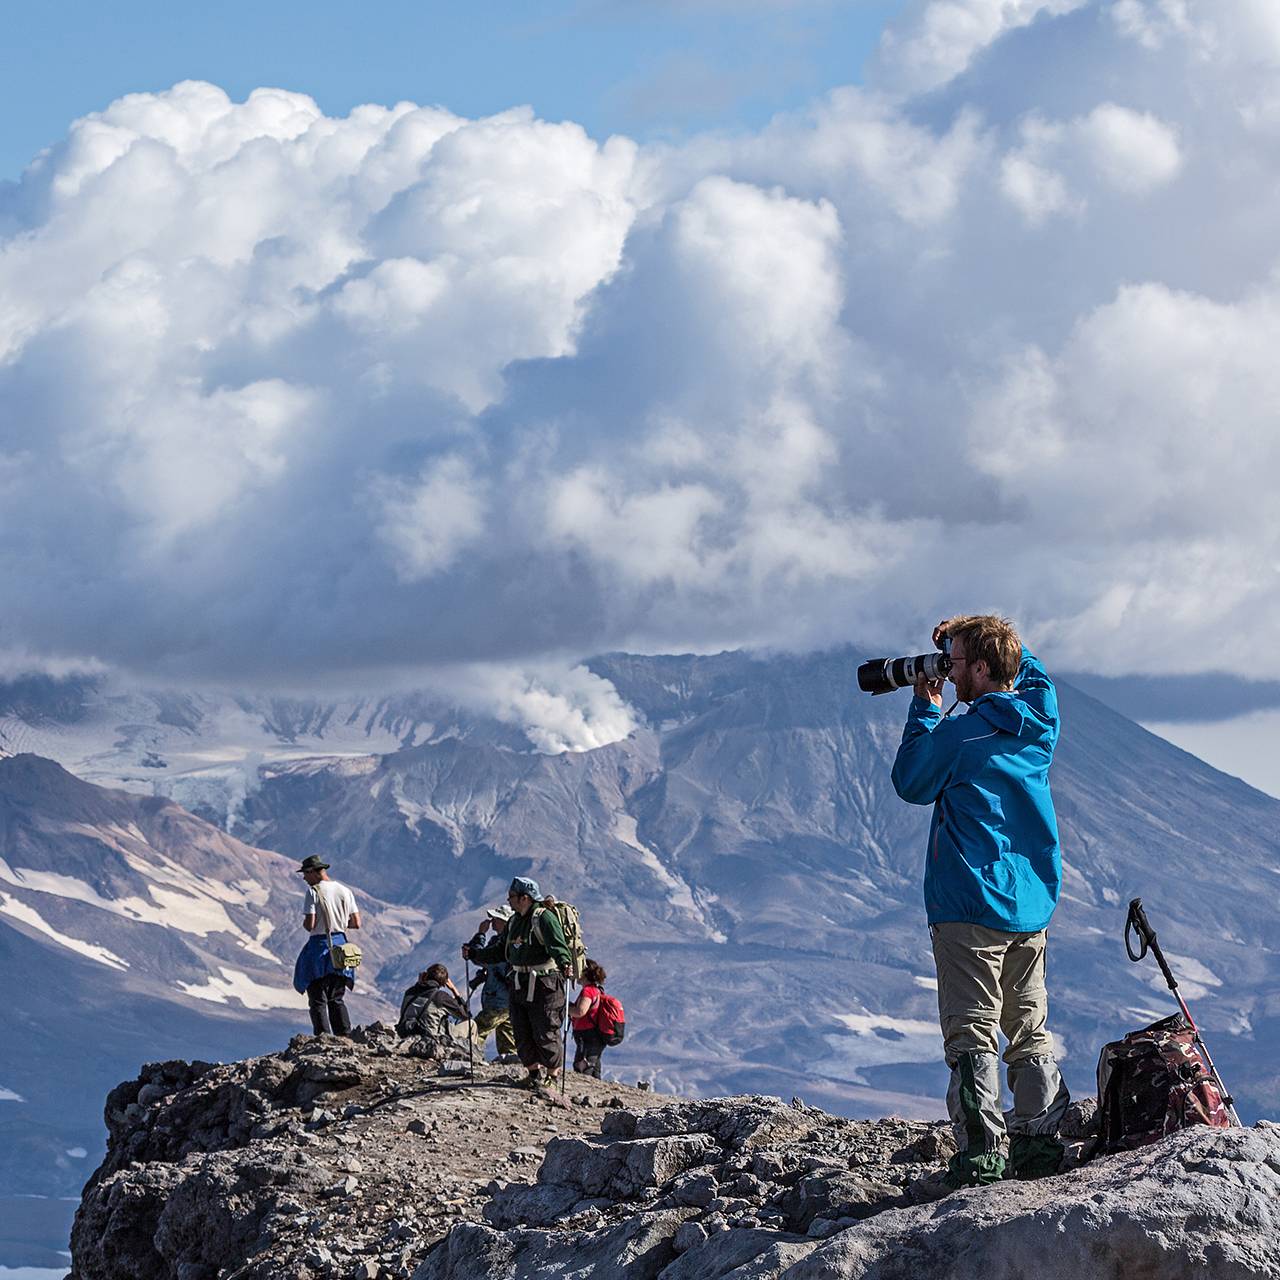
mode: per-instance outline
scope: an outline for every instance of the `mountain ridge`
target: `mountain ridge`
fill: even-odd
[[[286,987],[300,892],[289,860],[318,851],[381,912],[403,941],[379,960],[375,928],[361,989],[383,1010],[426,962],[449,962],[514,873],[530,873],[584,910],[587,937],[628,1009],[631,1031],[611,1062],[674,1093],[797,1093],[849,1114],[939,1115],[945,1083],[919,883],[928,811],[901,804],[888,781],[907,696],[870,699],[853,691],[851,649],[812,655],[603,655],[590,663],[639,713],[629,737],[590,751],[552,756],[513,749],[512,729],[455,714],[453,732],[327,757],[297,736],[278,759],[260,757],[218,840],[232,840],[259,865],[279,857],[281,902],[270,938],[286,939],[262,980]],[[1120,944],[1125,902],[1142,894],[1228,1083],[1248,1118],[1280,1111],[1280,1084],[1266,1065],[1280,1049],[1280,962],[1269,944],[1280,802],[1221,774],[1063,683],[1063,738],[1052,776],[1063,836],[1066,881],[1050,944],[1051,1018],[1074,1092],[1089,1092],[1098,1045],[1174,1008],[1153,965],[1129,966]],[[133,1030],[112,1051],[145,1059],[145,1027],[160,1023],[201,1040],[224,1023],[223,1047],[204,1056],[243,1055],[235,1027],[255,1025],[256,1049],[305,1025],[305,1008],[250,1011],[223,985],[223,1004],[193,1002],[169,986],[178,1005],[130,996],[122,1015]],[[54,880],[24,893],[49,925],[120,953],[128,927],[148,931],[157,964],[189,964],[193,938],[66,894],[81,891]],[[53,1006],[108,968],[0,915],[0,948],[41,947]],[[109,840],[60,843],[39,871],[93,885],[85,848],[103,862],[102,885],[137,897],[137,874]],[[156,715],[184,719],[156,697],[130,741],[153,750]],[[197,987],[220,974],[210,951],[203,972],[167,973]],[[0,1085],[26,1097],[16,1063],[0,1063]],[[76,1043],[79,1027],[59,1014],[53,1042]],[[255,919],[222,904],[249,944]],[[123,792],[143,820],[158,798]],[[180,729],[188,753],[203,750],[194,729]],[[61,1144],[93,1148],[82,1127]],[[170,817],[174,839],[193,819]],[[45,740],[59,741],[46,705]],[[13,824],[0,787],[0,820]]]

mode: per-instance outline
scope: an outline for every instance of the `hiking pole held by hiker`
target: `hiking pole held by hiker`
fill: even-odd
[[[1131,900],[1125,926],[1124,941],[1129,959],[1135,963],[1141,961],[1149,951],[1154,955],[1163,975],[1194,1035],[1194,1042],[1203,1056],[1211,1076],[1221,1094],[1231,1120],[1237,1125],[1241,1124],[1234,1107],[1232,1098],[1226,1089],[1192,1015],[1178,988],[1178,983],[1160,948],[1155,930],[1151,926],[1144,911],[1141,898]]]
[[[464,956],[466,995],[465,1003],[468,1016],[467,1038],[468,1042],[469,1071],[471,1082],[475,1082],[474,1067],[474,1047],[475,1025],[471,1016],[470,1001],[472,991],[470,973],[469,957]]]
[[[569,996],[569,991],[571,984],[571,977],[565,976],[565,1003],[563,1013],[562,1044],[562,1054],[560,1074],[561,1092],[561,1100],[563,1101],[565,1094],[567,1076],[569,1068],[567,1056],[567,1047],[569,1028],[571,1020],[570,1012],[572,1007],[572,1002]]]

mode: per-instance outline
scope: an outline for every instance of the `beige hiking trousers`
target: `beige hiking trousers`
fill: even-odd
[[[999,1054],[998,1031],[1009,1041],[1003,1057],[1007,1065],[1032,1056],[1055,1054],[1052,1038],[1047,1029],[1047,995],[1045,983],[1046,930],[1033,933],[1009,933],[979,925],[949,922],[930,926],[937,974],[939,1011],[946,1061],[953,1066],[960,1054],[974,1052]]]

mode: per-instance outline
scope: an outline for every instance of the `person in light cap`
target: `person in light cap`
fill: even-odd
[[[481,985],[481,1009],[475,1020],[476,1031],[482,1045],[491,1030],[495,1035],[498,1062],[507,1063],[519,1060],[509,1014],[510,996],[510,967],[505,960],[498,960],[478,969],[472,978],[471,989]],[[493,929],[496,940],[505,930],[514,913],[510,905],[502,904],[487,911],[468,947],[473,952],[483,949],[486,930]]]
[[[557,914],[543,906],[539,883],[528,877],[514,877],[508,892],[508,903],[513,913],[506,927],[491,943],[476,949],[474,941],[463,946],[462,956],[485,966],[503,960],[511,967],[509,1017],[518,1055],[528,1074],[523,1084],[534,1089],[558,1080],[563,1067],[561,1037],[566,1001],[566,983],[572,960]]]

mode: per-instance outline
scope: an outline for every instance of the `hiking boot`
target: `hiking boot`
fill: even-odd
[[[1047,1135],[1019,1135],[1011,1136],[1008,1176],[1020,1180],[1033,1180],[1053,1175],[1059,1171],[1065,1152],[1064,1144],[1055,1137]]]
[[[514,1081],[514,1087],[533,1090],[541,1090],[544,1086],[542,1072],[533,1072],[528,1074],[523,1078]]]
[[[944,1180],[951,1190],[996,1184],[1005,1177],[1006,1160],[999,1152],[981,1152],[972,1156],[965,1152],[960,1152],[950,1158]]]

